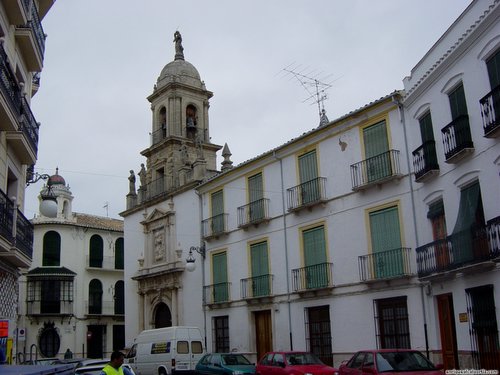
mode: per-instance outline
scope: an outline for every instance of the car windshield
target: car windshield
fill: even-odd
[[[231,354],[229,355],[222,355],[222,360],[223,364],[231,366],[232,365],[251,365],[251,364],[246,357],[242,355]]]
[[[434,365],[429,361],[419,352],[412,352],[410,351],[406,352],[402,351],[402,352],[397,351],[395,352],[385,352],[377,353],[376,357],[378,372],[402,371],[423,370],[435,370]]]
[[[316,356],[310,353],[288,353],[290,354],[286,354],[286,359],[289,365],[306,365],[323,364]]]

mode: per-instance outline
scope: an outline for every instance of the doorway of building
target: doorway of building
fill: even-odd
[[[265,353],[273,350],[272,347],[272,333],[271,310],[266,310],[264,311],[258,311],[254,312],[255,328],[256,344],[257,356],[257,360],[260,360]]]
[[[162,302],[157,305],[155,309],[154,316],[155,328],[159,328],[168,327],[172,326],[172,319],[171,312],[169,308],[165,303]]]
[[[106,326],[102,325],[88,325],[87,338],[87,358],[104,358],[103,347],[104,340],[106,332]]]
[[[306,331],[309,336],[305,338],[308,346],[308,350],[315,354],[326,364],[333,365],[332,344],[331,326],[330,315],[330,310],[328,305],[324,306],[313,307],[306,309]]]
[[[458,363],[457,346],[455,324],[453,304],[453,298],[451,294],[436,295],[436,298],[438,307],[439,325],[441,340],[441,346],[444,368],[445,369],[454,369],[458,368]]]

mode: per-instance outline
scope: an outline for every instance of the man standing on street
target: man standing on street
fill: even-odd
[[[109,363],[103,368],[100,374],[101,375],[124,375],[122,365],[124,361],[124,355],[122,352],[116,351],[111,354],[111,359]]]

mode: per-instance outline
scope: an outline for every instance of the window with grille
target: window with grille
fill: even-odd
[[[326,364],[333,365],[331,327],[329,305],[325,306],[313,307],[306,309],[305,319],[306,323],[306,330],[307,338],[306,336],[307,350],[316,355]]]
[[[378,339],[378,347],[382,349],[390,348],[409,349],[410,347],[410,339],[409,324],[407,304],[407,297],[396,297],[393,298],[374,300],[375,325],[376,329],[376,335]]]
[[[221,316],[219,317],[214,317],[212,322],[213,328],[213,347],[215,350],[215,352],[222,353],[226,353],[230,352],[229,335],[229,320],[228,316]]]

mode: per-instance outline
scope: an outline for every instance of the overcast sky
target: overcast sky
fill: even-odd
[[[332,120],[403,87],[402,80],[468,5],[470,0],[251,0],[241,1],[229,0],[205,1],[181,0],[58,0],[43,21],[44,31],[47,35],[44,64],[39,91],[32,100],[32,109],[41,126],[36,172],[54,174],[56,166],[74,195],[72,211],[117,218],[125,208],[129,170],[138,171],[145,160],[139,153],[149,146],[152,121],[150,104],[147,100],[163,67],[174,58],[173,34],[177,29],[182,33],[185,59],[197,68],[208,89],[214,93],[209,110],[211,143],[222,145],[227,142],[235,165],[269,150],[317,126],[319,121],[317,104],[306,100],[310,95],[297,79],[286,73],[285,68],[333,85],[327,90],[328,98],[324,103],[328,118]],[[38,213],[38,196],[42,182],[27,187],[25,214],[29,219]],[[219,169],[222,158],[219,152],[217,164]]]

